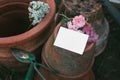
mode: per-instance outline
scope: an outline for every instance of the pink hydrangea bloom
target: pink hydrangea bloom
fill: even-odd
[[[91,24],[86,23],[85,18],[84,16],[80,15],[79,16],[75,16],[72,21],[67,22],[67,26],[69,30],[70,29],[80,32],[81,32],[85,34],[88,34],[89,36],[88,41],[89,43],[93,42],[97,42],[95,41],[97,40],[99,36],[98,35],[92,27]]]
[[[77,27],[75,25],[74,26],[70,20],[68,23],[67,21],[67,25],[68,29],[71,29],[77,31]]]
[[[91,24],[88,24],[84,26],[82,31],[86,34],[90,35],[89,36],[88,42],[96,42],[96,40],[97,40],[99,36],[98,35],[92,27]]]
[[[86,22],[85,19],[85,17],[81,15],[77,16],[76,15],[73,19],[73,22],[72,20],[74,27],[75,25],[77,29],[78,29],[84,26]]]

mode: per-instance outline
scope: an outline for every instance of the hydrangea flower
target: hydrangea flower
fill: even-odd
[[[32,22],[31,25],[33,25],[33,26],[40,22],[41,22],[41,21],[48,12],[49,14],[49,8],[50,8],[48,4],[40,1],[33,1],[31,2],[30,3],[28,8],[29,14],[29,18],[30,18]]]
[[[67,24],[67,25],[69,29],[78,30],[78,29],[83,27],[85,25],[86,21],[85,22],[85,17],[81,15],[77,16],[75,16],[71,22],[70,20]]]
[[[88,42],[96,42],[96,41],[98,38],[99,37],[97,33],[96,35],[96,33],[92,26],[90,25],[92,24],[86,24],[83,28],[82,30],[83,32],[84,33],[88,35],[89,35]]]
[[[75,31],[89,35],[88,41],[89,43],[93,42],[97,42],[95,41],[97,40],[99,36],[98,35],[95,31],[91,25],[92,24],[90,24],[85,21],[85,17],[81,15],[77,16],[75,16],[72,21],[67,22],[67,25],[68,29],[71,29]]]
[[[70,29],[76,31],[77,31],[78,28],[74,25],[73,25],[71,21],[67,22],[68,29]]]
[[[77,16],[74,17],[72,23],[73,21],[73,25],[75,25],[78,29],[84,26],[86,22],[85,19],[85,17],[81,15]]]

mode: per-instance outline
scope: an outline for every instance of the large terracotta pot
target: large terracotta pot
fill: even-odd
[[[28,5],[30,0],[11,0],[0,0],[1,3],[0,4],[0,37],[0,63],[1,63],[7,67],[10,68],[17,69],[21,70],[26,68],[26,65],[16,60],[11,53],[10,50],[11,47],[15,47],[23,49],[31,52],[35,55],[41,55],[40,50],[41,47],[45,42],[49,36],[52,30],[53,30],[54,24],[55,8],[56,8],[54,0],[42,0],[49,4],[50,8],[50,11],[39,24],[32,28],[33,29],[27,30],[27,29],[30,23],[29,24],[28,13],[28,9],[27,11]]]
[[[53,46],[54,41],[57,35],[59,29],[61,25],[61,23],[59,23],[56,27],[53,33],[48,40],[43,49],[42,56],[42,60],[44,65],[45,65],[49,68],[53,70],[56,74],[57,75],[63,78],[63,79],[65,78],[67,80],[70,78],[73,80],[75,80],[79,79],[83,76],[87,74],[91,69],[92,65],[93,67],[94,59],[94,55],[95,43],[86,44],[88,45],[86,47],[84,53],[85,54],[81,55],[77,54],[70,51],[68,51],[64,49]],[[59,78],[57,79],[59,80]]]

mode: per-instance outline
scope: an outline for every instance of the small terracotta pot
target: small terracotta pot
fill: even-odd
[[[70,51],[68,51],[64,49],[53,46],[53,43],[57,35],[59,29],[61,25],[61,23],[59,23],[56,27],[53,33],[49,39],[48,40],[43,49],[42,56],[43,64],[44,64],[49,68],[53,70],[56,74],[57,75],[63,78],[73,78],[71,79],[75,80],[82,77],[83,76],[88,73],[92,66],[93,66],[94,60],[94,55],[95,43],[88,44],[86,47],[83,55],[80,55],[76,53],[74,53]]]
[[[10,48],[13,47],[19,48],[31,52],[35,55],[39,55],[40,56],[41,47],[45,42],[49,36],[52,31],[54,27],[54,23],[55,9],[56,8],[54,0],[42,0],[45,1],[50,7],[50,11],[39,24],[32,28],[33,29],[27,30],[27,29],[30,23],[29,24],[28,13],[27,7],[28,9],[28,4],[31,0],[13,0],[13,2],[10,2],[10,0],[0,0],[1,3],[0,8],[0,41],[0,63],[1,63],[7,67],[10,68],[19,69],[17,70],[25,69],[26,67],[26,65],[22,63],[21,63],[14,58],[10,51]]]

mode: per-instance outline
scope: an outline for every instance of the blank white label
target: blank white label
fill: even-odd
[[[85,34],[75,31],[62,27],[61,26],[58,32],[57,36],[55,40],[54,45],[55,46],[68,50],[82,55],[86,46],[87,41],[89,36]]]

